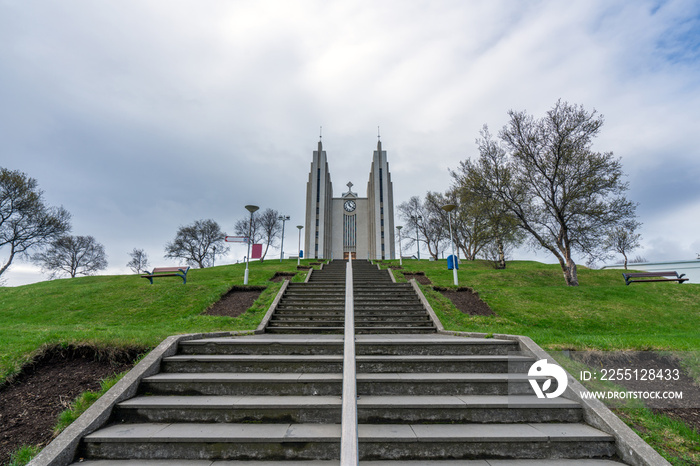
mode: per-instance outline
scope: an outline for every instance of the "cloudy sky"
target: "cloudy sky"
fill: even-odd
[[[245,204],[270,207],[291,216],[286,238],[287,251],[297,248],[296,224],[303,224],[305,184],[321,126],[337,196],[348,181],[365,187],[379,127],[392,172],[395,202],[449,187],[448,169],[477,154],[475,140],[483,124],[496,131],[506,123],[508,110],[525,110],[539,118],[560,99],[603,113],[606,123],[593,148],[620,156],[630,184],[629,198],[639,203],[644,248],[636,252],[651,260],[696,259],[700,243],[700,1],[591,0],[323,1],[68,0],[62,1],[0,0],[0,166],[22,171],[37,179],[50,205],[62,205],[72,213],[73,235],[92,235],[106,247],[110,266],[106,273],[127,273],[128,252],[136,247],[147,250],[152,265],[167,265],[162,251],[179,226],[210,217],[232,234],[235,221],[246,216]],[[5,276],[8,286],[44,279],[32,265],[17,261]],[[227,263],[244,257],[244,246],[233,244]],[[522,256],[551,262],[551,256],[524,252]]]

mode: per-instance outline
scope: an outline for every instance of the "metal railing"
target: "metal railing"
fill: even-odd
[[[349,259],[346,268],[345,322],[344,343],[342,408],[341,441],[341,453],[340,462],[341,466],[358,466],[359,458],[358,435],[357,404],[356,368],[355,361],[354,301],[353,288],[352,259]]]

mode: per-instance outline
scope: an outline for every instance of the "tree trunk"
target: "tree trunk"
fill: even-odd
[[[624,261],[624,269],[627,270],[628,266],[628,259],[625,253],[623,253]]]
[[[577,274],[577,270],[576,265],[571,258],[567,258],[565,264],[563,263],[561,264],[565,279],[568,286],[578,286],[579,284]]]
[[[505,269],[506,267],[505,255],[503,242],[500,240],[498,240],[498,255],[499,261],[498,268],[501,269]]]

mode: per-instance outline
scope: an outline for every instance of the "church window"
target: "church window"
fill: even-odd
[[[379,182],[380,198],[380,202],[383,202],[383,183],[382,168],[379,168]]]
[[[321,171],[319,167],[317,170],[317,202],[320,202],[320,175]]]

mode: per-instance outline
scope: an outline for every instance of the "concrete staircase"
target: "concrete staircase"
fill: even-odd
[[[267,327],[266,332],[276,334],[342,334],[344,326],[345,285],[346,261],[332,261],[319,270],[314,270],[308,283],[290,283]]]
[[[406,283],[393,283],[387,270],[379,270],[377,266],[365,260],[355,260],[353,264],[353,279],[355,310],[355,329],[357,334],[377,333],[386,334],[402,334],[435,333],[436,328],[426,310],[410,284]]]
[[[343,336],[334,334],[343,330],[344,261],[335,261],[314,273],[307,284],[290,284],[264,334],[231,338],[215,338],[180,342],[178,354],[163,359],[160,373],[141,380],[138,396],[117,405],[107,426],[83,438],[78,456],[97,466],[148,464],[156,465],[194,464],[260,465],[284,464],[337,465],[340,455]],[[526,374],[534,360],[520,353],[517,341],[436,335],[434,326],[410,288],[392,282],[387,273],[364,261],[353,261],[356,320],[356,355],[360,460],[363,466],[401,464],[495,466],[535,465],[612,465],[615,452],[614,438],[583,423],[581,405],[567,399],[539,400],[532,393]]]

